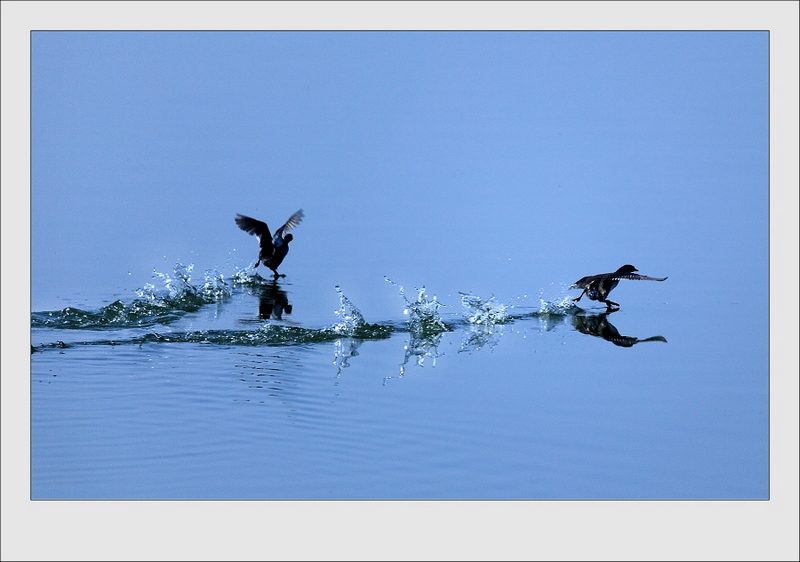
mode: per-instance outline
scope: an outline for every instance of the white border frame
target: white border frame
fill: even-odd
[[[733,559],[798,560],[798,314],[786,305],[797,304],[798,286],[798,2],[187,2],[2,2],[2,222],[2,436],[2,560],[222,559],[547,559],[674,560]],[[770,252],[770,501],[708,501],[310,502],[33,502],[29,500],[30,331],[30,268],[29,216],[30,202],[30,31],[50,29],[178,30],[185,29],[253,29],[256,23],[262,29],[313,29],[392,30],[437,29],[770,30]]]

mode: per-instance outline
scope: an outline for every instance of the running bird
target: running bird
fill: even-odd
[[[258,259],[253,267],[257,268],[260,263],[269,268],[273,271],[275,279],[286,275],[277,273],[277,269],[287,255],[289,248],[289,242],[293,239],[293,235],[288,232],[298,225],[304,216],[302,209],[296,212],[271,236],[267,223],[237,213],[235,220],[237,226],[249,234],[255,235],[259,240],[260,249]]]
[[[621,279],[664,281],[668,277],[660,278],[650,277],[633,273],[639,270],[633,266],[628,264],[621,267],[615,272],[594,275],[583,277],[570,287],[570,289],[583,289],[582,295],[572,300],[577,303],[585,294],[589,299],[604,302],[607,306],[609,310],[614,306],[620,308],[619,304],[607,299],[608,294],[615,288]]]

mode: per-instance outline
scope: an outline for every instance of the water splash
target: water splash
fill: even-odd
[[[540,304],[538,313],[541,315],[561,315],[574,314],[579,308],[573,301],[572,297],[568,292],[568,286],[562,283],[556,287],[555,283],[551,283],[551,291],[556,289],[557,293],[555,296],[545,298],[545,288],[540,289],[538,299]]]
[[[339,296],[340,302],[340,306],[339,310],[334,312],[341,320],[330,328],[335,332],[348,335],[352,335],[356,333],[367,324],[363,316],[356,306],[346,297],[338,285],[334,287]]]
[[[417,290],[417,297],[416,301],[411,301],[406,297],[404,287],[385,277],[386,281],[398,287],[405,304],[404,314],[408,315],[407,327],[410,335],[408,344],[404,348],[404,359],[400,366],[399,376],[403,377],[405,373],[405,368],[411,358],[415,358],[415,363],[419,366],[424,366],[425,358],[431,358],[432,367],[436,366],[436,359],[442,355],[438,350],[442,337],[442,333],[450,330],[439,314],[439,308],[444,305],[440,303],[435,295],[431,299],[426,295],[424,285]]]
[[[408,323],[409,329],[413,334],[422,335],[435,334],[449,330],[439,313],[439,308],[446,305],[441,304],[435,295],[431,299],[425,294],[426,288],[423,286],[417,290],[417,300],[411,301],[406,297],[404,287],[385,277],[385,280],[391,284],[399,287],[399,291],[405,302],[404,314],[408,316]]]
[[[540,302],[539,315],[565,315],[573,313],[578,310],[578,307],[569,296],[565,296],[559,299],[548,301],[540,298]]]
[[[268,281],[256,272],[250,273],[245,269],[237,269],[235,273],[231,277],[231,281],[235,286],[248,287],[258,287],[264,284],[268,283]]]
[[[232,295],[232,287],[225,280],[224,275],[223,275],[215,270],[206,270],[205,275],[205,280],[201,292],[204,297],[208,300],[217,301],[221,300]]]
[[[334,287],[339,296],[340,304],[339,310],[333,312],[340,320],[336,323],[319,331],[327,336],[330,335],[337,337],[346,336],[357,339],[382,339],[390,336],[394,329],[392,326],[383,324],[372,324],[367,322],[359,310],[342,291],[338,285]]]
[[[460,293],[462,305],[462,314],[469,326],[462,339],[461,346],[459,352],[472,352],[480,349],[487,345],[492,349],[497,345],[504,332],[503,324],[511,319],[508,306],[498,302],[493,295],[485,302],[479,297],[470,293]]]
[[[154,276],[162,280],[162,288],[158,289],[151,283],[146,283],[143,287],[136,290],[137,297],[127,305],[119,299],[95,311],[87,311],[72,307],[65,308],[60,311],[34,312],[31,316],[31,326],[64,329],[97,329],[139,327],[161,324],[169,324],[179,319],[187,313],[196,311],[204,305],[217,302],[232,295],[232,291],[222,274],[212,270],[206,271],[204,283],[198,287],[191,284],[192,265],[185,266],[177,262],[171,275],[154,271]]]
[[[194,295],[198,293],[197,289],[191,285],[191,272],[193,271],[194,265],[190,263],[187,267],[180,263],[176,263],[173,269],[172,275],[158,272],[154,270],[154,276],[161,278],[165,287],[169,293],[169,297],[173,300],[179,300],[187,295]]]
[[[490,297],[486,302],[479,297],[470,293],[461,293],[462,313],[466,321],[471,324],[478,325],[492,325],[502,323],[509,319],[509,307],[497,301],[494,296]]]

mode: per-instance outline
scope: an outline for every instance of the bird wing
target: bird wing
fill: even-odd
[[[574,283],[569,289],[582,289],[586,287],[591,282],[593,278],[598,276],[585,276],[579,280]]]
[[[262,246],[264,242],[271,242],[271,235],[267,223],[239,214],[235,218],[235,222],[239,228],[248,233],[257,237]]]
[[[617,280],[625,279],[628,280],[642,280],[663,281],[667,279],[667,277],[661,278],[656,278],[638,274],[634,273],[624,273],[620,274],[616,274],[610,279]]]
[[[301,208],[288,218],[285,224],[280,227],[276,232],[273,238],[273,244],[278,245],[278,242],[282,242],[285,235],[299,224],[302,220],[304,216],[303,210]]]

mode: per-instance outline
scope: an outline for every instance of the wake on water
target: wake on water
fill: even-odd
[[[136,328],[148,330],[137,335],[113,339],[96,339],[79,343],[55,342],[32,347],[32,352],[83,345],[114,345],[156,343],[200,343],[251,346],[282,346],[338,342],[337,361],[341,369],[346,367],[347,359],[363,341],[388,338],[393,332],[407,332],[409,336],[404,365],[413,357],[419,365],[428,357],[434,362],[439,355],[437,348],[443,333],[461,330],[465,332],[460,351],[470,352],[488,345],[493,347],[502,335],[504,325],[527,318],[539,318],[542,323],[565,318],[579,310],[568,297],[555,301],[541,301],[540,308],[519,313],[514,306],[501,303],[493,296],[486,300],[470,293],[461,293],[461,316],[445,320],[439,309],[444,306],[435,296],[429,297],[424,286],[416,290],[416,298],[409,299],[403,286],[387,278],[387,282],[397,287],[404,302],[404,314],[409,319],[402,325],[387,322],[369,323],[338,285],[334,287],[339,296],[340,308],[334,313],[338,321],[320,329],[306,328],[264,320],[257,328],[246,330],[206,330],[160,333],[159,326],[167,327],[186,315],[208,305],[227,301],[238,288],[254,288],[266,285],[268,281],[256,273],[239,270],[229,278],[214,270],[207,270],[199,284],[192,283],[193,266],[177,263],[170,274],[154,272],[154,277],[161,280],[161,288],[149,283],[136,291],[136,297],[128,304],[118,300],[95,311],[68,307],[58,311],[32,312],[31,327],[36,329],[106,331]]]

